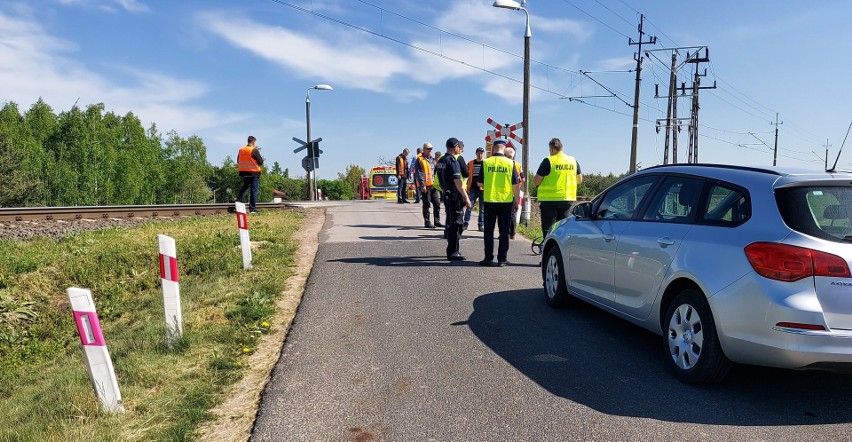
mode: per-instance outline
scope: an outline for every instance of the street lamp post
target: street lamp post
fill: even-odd
[[[319,84],[306,89],[306,116],[307,136],[306,141],[310,144],[312,140],[311,135],[310,100],[309,94],[311,89],[322,90],[326,90],[330,91],[334,89],[330,85],[324,84]],[[314,201],[317,199],[317,195],[315,175],[315,171],[312,166],[310,171],[308,171],[307,182],[310,201]],[[313,161],[312,157],[309,161]],[[308,151],[310,154],[310,147]]]
[[[495,0],[492,6],[500,8],[525,11],[526,19],[526,25],[524,43],[523,111],[523,119],[524,135],[522,143],[522,166],[525,174],[529,176],[529,141],[530,137],[529,120],[530,78],[530,43],[531,39],[530,18],[528,10],[524,6],[526,0],[523,0],[519,3],[513,0]],[[524,225],[529,225],[530,214],[529,177],[524,180],[523,186],[524,200],[521,215],[521,220]]]

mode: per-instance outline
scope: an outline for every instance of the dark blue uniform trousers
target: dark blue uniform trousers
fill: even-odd
[[[484,259],[487,261],[493,261],[494,257],[494,229],[496,223],[499,230],[499,234],[497,258],[497,262],[506,262],[509,245],[509,236],[510,222],[512,214],[512,202],[503,203],[485,202],[484,225]]]

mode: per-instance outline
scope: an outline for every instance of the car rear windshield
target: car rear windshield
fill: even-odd
[[[852,242],[852,186],[820,186],[816,187],[797,187],[780,189],[776,191],[776,198],[782,218],[789,227],[799,232],[819,238],[839,242]]]

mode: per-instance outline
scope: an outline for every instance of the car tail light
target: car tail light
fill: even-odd
[[[788,322],[780,322],[776,324],[776,327],[797,329],[808,330],[813,330],[824,331],[827,329],[823,325],[813,324],[808,324]]]
[[[771,279],[790,282],[813,276],[840,277],[848,278],[852,276],[845,260],[839,256],[811,249],[776,243],[758,242],[745,246],[745,253],[749,262],[758,274]]]

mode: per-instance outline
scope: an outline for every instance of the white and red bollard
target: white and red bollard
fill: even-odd
[[[251,249],[245,204],[240,202],[236,202],[236,212],[241,246],[243,265],[244,269],[252,269],[251,259],[252,261]]]
[[[160,273],[163,296],[166,328],[166,345],[171,348],[174,342],[182,337],[182,313],[181,304],[175,240],[169,236],[163,235],[158,235]]]
[[[121,403],[121,397],[113,365],[106,345],[90,290],[79,288],[68,288],[66,291],[68,295],[77,329],[82,343],[84,359],[96,394],[105,410],[114,413],[123,413],[124,409]]]
[[[317,189],[317,200],[322,200],[322,191],[321,189]]]

